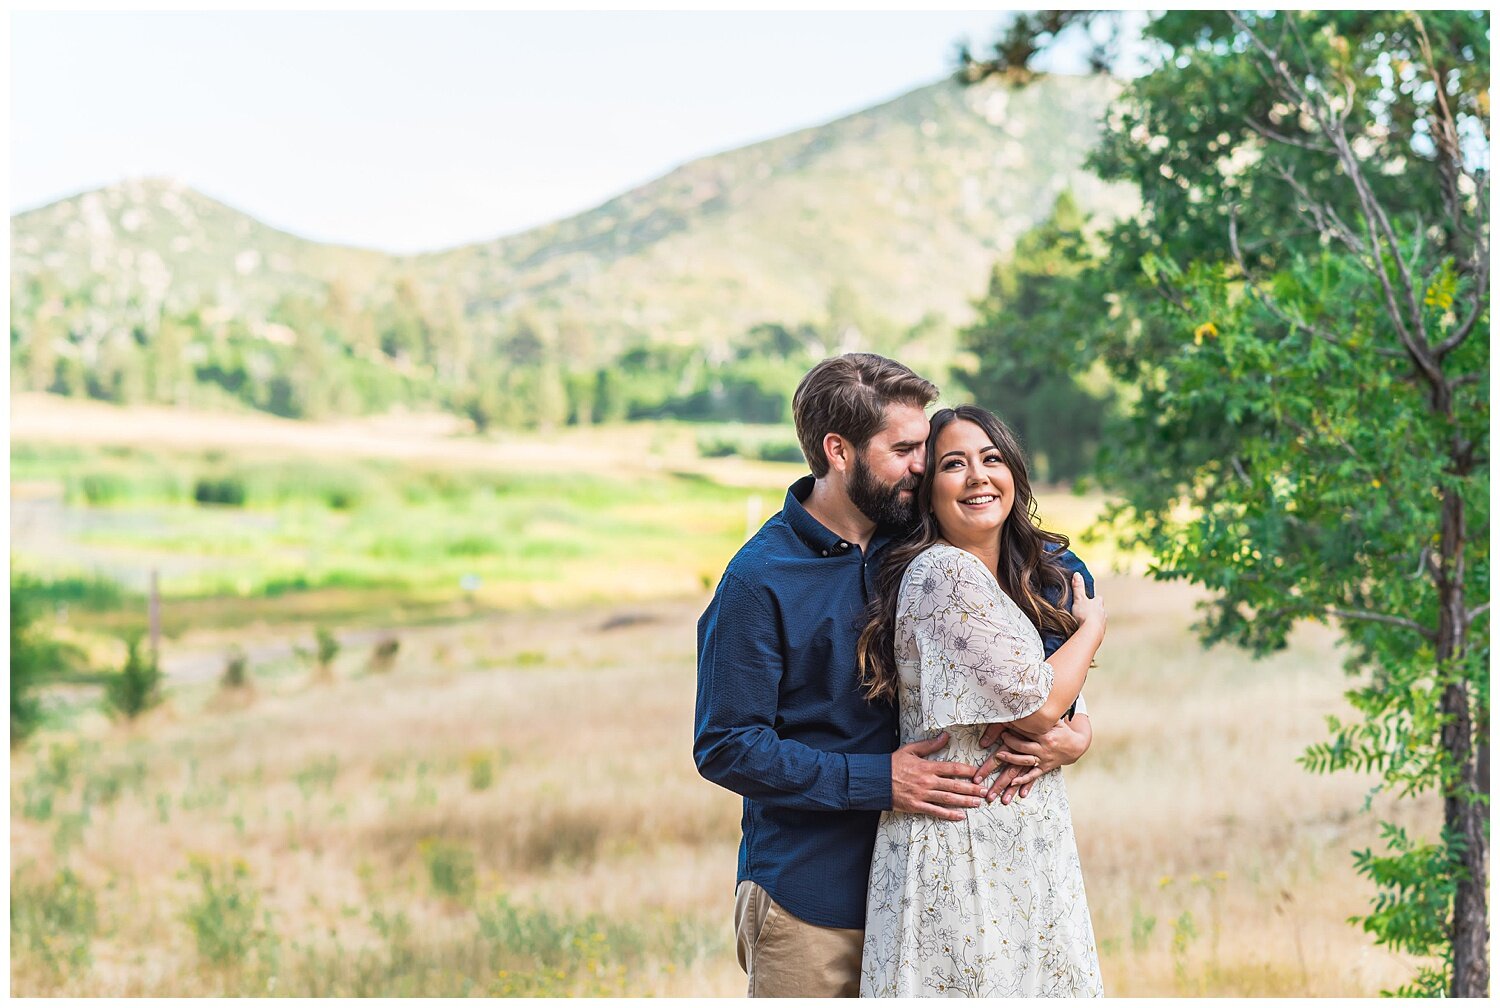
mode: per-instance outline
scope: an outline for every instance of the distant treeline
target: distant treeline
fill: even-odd
[[[1067,356],[1078,320],[1045,310],[1051,289],[1069,283],[1087,257],[1084,219],[1066,191],[1049,217],[1021,237],[1011,260],[997,265],[989,290],[975,302],[978,319],[961,333],[936,313],[908,326],[879,316],[842,284],[829,291],[820,319],[767,322],[709,345],[640,336],[613,353],[601,352],[599,333],[563,312],[523,310],[502,318],[476,316],[452,296],[425,296],[408,280],[396,280],[380,302],[359,302],[339,282],[281,297],[263,317],[234,312],[218,303],[187,310],[96,304],[88,287],[69,290],[42,271],[14,288],[11,341],[13,387],[114,402],[257,410],[288,418],[311,419],[379,413],[395,407],[442,410],[466,417],[480,430],[528,430],[638,420],[788,424],[793,391],[802,375],[820,359],[851,349],[871,350],[897,357],[939,383],[949,403],[971,399],[996,410],[1016,428],[1042,480],[1069,480],[1087,471],[1116,392],[1104,377],[1076,378],[1087,370]],[[1039,365],[1036,349],[1042,343],[1051,351]]]
[[[909,328],[866,316],[846,289],[830,292],[828,317],[812,322],[760,324],[716,349],[644,339],[601,361],[593,333],[582,325],[542,314],[519,313],[496,328],[471,324],[460,308],[426,303],[409,283],[398,282],[389,302],[358,309],[336,283],[321,296],[284,295],[263,318],[246,319],[211,304],[186,312],[147,312],[134,305],[106,313],[83,295],[52,290],[44,273],[17,289],[11,331],[13,382],[17,387],[125,404],[152,403],[213,407],[237,404],[292,419],[376,413],[399,404],[448,410],[471,418],[478,428],[522,429],[652,418],[779,423],[790,419],[790,397],[798,379],[816,360],[843,349],[877,344],[889,354],[940,326],[934,317]]]

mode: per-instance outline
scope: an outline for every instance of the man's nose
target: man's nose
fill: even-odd
[[[908,470],[915,474],[920,475],[925,472],[925,445],[916,449],[912,454],[912,458]]]

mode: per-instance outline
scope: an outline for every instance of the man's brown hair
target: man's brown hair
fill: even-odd
[[[898,362],[872,353],[855,352],[824,360],[807,373],[797,387],[792,403],[795,426],[801,448],[814,477],[825,477],[830,465],[822,445],[827,433],[838,433],[860,451],[885,425],[885,408],[894,402],[922,409],[938,398],[938,387]]]

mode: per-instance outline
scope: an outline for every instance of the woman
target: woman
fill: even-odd
[[[1043,592],[1065,599],[1067,580],[1047,546],[1066,546],[1066,538],[1037,528],[1025,466],[1013,435],[992,414],[971,405],[933,415],[919,497],[921,525],[884,563],[870,622],[859,641],[860,672],[871,697],[899,701],[901,745],[950,731],[949,748],[937,758],[982,765],[988,753],[978,744],[986,723],[1008,722],[1024,732],[1040,732],[1055,724],[1077,697],[1104,632],[1106,617],[1101,600],[1087,598],[1081,575],[1073,575],[1071,612],[1049,604]],[[1053,770],[1037,779],[1028,799],[973,808],[962,822],[891,811],[882,814],[870,876],[861,986],[861,996],[1101,996],[1103,989],[1061,771]],[[1069,637],[1045,662],[1039,629]]]

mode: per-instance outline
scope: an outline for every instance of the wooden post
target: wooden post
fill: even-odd
[[[160,612],[160,603],[158,569],[152,568],[150,576],[149,605],[149,623],[150,645],[153,665],[159,666]]]

